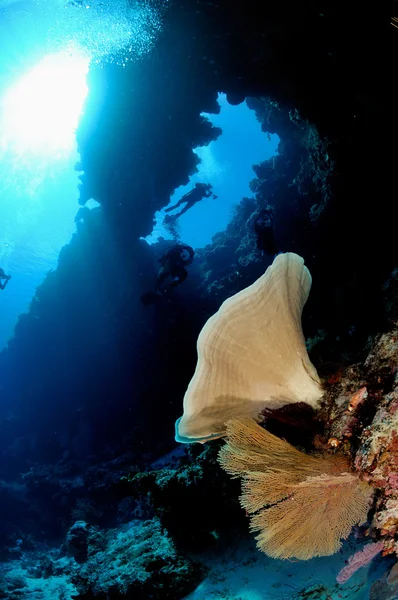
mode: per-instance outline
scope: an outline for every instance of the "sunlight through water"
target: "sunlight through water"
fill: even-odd
[[[2,145],[19,153],[27,151],[42,155],[56,155],[61,151],[67,152],[72,150],[75,139],[75,132],[88,90],[86,82],[90,59],[86,56],[66,50],[55,54],[45,56],[42,60],[7,91],[2,102],[1,129]]]
[[[28,309],[36,289],[49,271],[57,267],[59,253],[76,230],[75,217],[79,209],[78,200],[79,173],[74,168],[80,159],[75,135],[88,91],[87,76],[91,68],[101,68],[110,63],[119,69],[149,53],[161,28],[163,8],[167,8],[168,0],[150,0],[143,2],[129,0],[0,0],[0,213],[0,267],[13,276],[9,284],[0,295],[0,351],[11,335],[19,315]]]

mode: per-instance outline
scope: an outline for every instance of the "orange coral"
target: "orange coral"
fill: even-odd
[[[370,486],[348,471],[348,464],[345,458],[333,455],[311,456],[304,453],[260,427],[253,419],[237,418],[227,422],[227,434],[228,442],[219,452],[219,463],[230,475],[243,477],[242,507],[251,515],[251,530],[260,533],[256,536],[258,548],[271,557],[284,559],[294,557],[305,560],[317,556],[326,556],[335,553],[341,546],[341,538],[347,538],[353,526],[365,522],[373,491]]]

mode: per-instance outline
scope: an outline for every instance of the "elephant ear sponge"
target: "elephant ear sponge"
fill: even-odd
[[[290,403],[305,402],[315,409],[323,393],[318,375],[307,354],[301,323],[301,315],[311,287],[311,276],[302,258],[293,253],[277,255],[273,263],[255,283],[225,301],[216,314],[209,319],[200,333],[197,344],[198,359],[196,370],[185,394],[183,415],[176,423],[176,441],[188,443],[198,441],[203,442],[225,435],[225,423],[233,417],[251,417],[258,420],[264,408],[274,409]]]
[[[260,427],[254,420],[246,418],[229,420],[227,426],[227,444],[219,451],[219,463],[230,475],[243,478],[241,504],[251,517],[250,530],[259,532],[256,538],[258,548],[271,557],[285,559],[290,558],[307,559],[334,554],[341,546],[341,538],[346,539],[354,525],[365,523],[373,491],[370,485],[360,480],[357,475],[350,473],[346,458],[334,456],[309,456]]]

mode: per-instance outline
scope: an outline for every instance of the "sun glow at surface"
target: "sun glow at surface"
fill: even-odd
[[[100,69],[109,64],[120,69],[150,53],[162,27],[162,16],[168,2],[163,0],[91,0],[87,3],[74,0],[0,0],[0,266],[13,277],[5,293],[0,293],[0,351],[9,338],[19,315],[27,310],[36,288],[50,270],[57,267],[59,252],[76,230],[75,216],[79,208],[79,178],[75,166],[80,160],[75,132],[87,93],[86,76],[89,70]],[[91,89],[90,107],[101,103],[101,92]]]
[[[19,153],[31,152],[37,155],[54,155],[67,153],[72,149],[75,142],[75,133],[88,90],[86,80],[90,61],[89,57],[66,50],[45,56],[41,61],[6,91],[2,102],[1,111],[0,134],[2,145]]]

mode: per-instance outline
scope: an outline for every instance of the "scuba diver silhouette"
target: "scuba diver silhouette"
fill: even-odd
[[[192,263],[194,256],[194,250],[189,246],[185,244],[176,244],[163,253],[159,260],[161,266],[158,273],[155,285],[155,291],[148,292],[141,297],[141,302],[145,305],[151,304],[162,298],[171,289],[183,283],[188,276],[188,272],[185,267]],[[171,278],[171,281],[165,285],[167,278]]]
[[[256,237],[256,244],[258,249],[269,254],[274,255],[278,252],[277,244],[275,239],[274,228],[274,211],[269,205],[267,208],[260,210],[255,219],[253,224]]]
[[[165,220],[174,220],[178,218],[187,211],[198,202],[205,198],[212,196],[215,200],[217,197],[212,191],[212,184],[196,183],[194,187],[191,191],[187,193],[174,205],[165,209],[165,212],[169,212],[173,210],[186,203],[186,206],[178,213],[174,215],[167,216]]]
[[[11,278],[11,275],[6,275],[3,269],[1,267],[0,270],[0,290],[4,290],[8,282]],[[6,280],[4,282],[4,284],[2,280]]]

